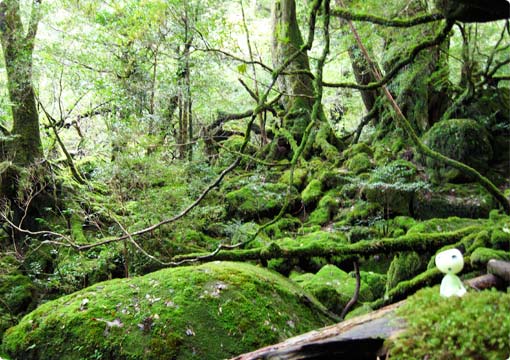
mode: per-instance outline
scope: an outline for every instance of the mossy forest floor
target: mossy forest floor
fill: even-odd
[[[357,288],[353,263],[359,264],[361,281],[358,300],[347,316],[352,317],[405,298],[424,287],[423,295],[407,302],[405,309],[411,316],[409,332],[396,343],[393,355],[412,359],[423,351],[432,359],[469,358],[492,359],[510,353],[508,335],[508,293],[482,292],[446,302],[434,295],[438,289],[426,290],[442,280],[432,261],[436,251],[450,247],[459,248],[467,261],[461,276],[464,280],[483,273],[488,259],[510,260],[510,220],[481,186],[466,179],[453,181],[443,178],[448,174],[409,156],[413,149],[397,137],[391,142],[388,136],[376,146],[364,142],[348,148],[334,163],[320,158],[303,159],[292,171],[285,164],[270,171],[248,158],[185,217],[137,237],[116,241],[81,252],[53,243],[40,244],[43,239],[32,239],[23,251],[23,260],[8,254],[0,258],[0,329],[4,333],[2,349],[12,359],[219,359],[239,354],[336,321]],[[49,215],[44,221],[53,231],[85,246],[136,231],[176,215],[195,199],[229,161],[230,152],[224,152],[214,165],[201,163],[169,164],[155,153],[149,161],[126,155],[110,167],[92,158],[77,164],[95,191],[62,177],[66,209]],[[509,170],[504,166],[496,166],[486,174],[508,195]],[[194,260],[211,253],[221,245],[223,249],[200,261],[209,263],[194,266]],[[431,355],[435,346],[444,356]],[[486,315],[486,323],[474,320]],[[243,244],[229,250],[224,247]],[[63,237],[55,240],[66,244]]]

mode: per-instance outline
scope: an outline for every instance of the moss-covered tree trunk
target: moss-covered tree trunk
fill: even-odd
[[[43,156],[39,125],[39,119],[34,88],[32,82],[32,57],[39,18],[39,1],[33,1],[29,20],[25,30],[21,17],[20,1],[14,0],[6,0],[0,3],[0,37],[6,68],[8,89],[12,113],[12,129],[3,143],[1,156],[2,164],[0,174],[1,183],[0,195],[10,206],[10,220],[14,224],[12,231],[16,253],[22,253],[26,245],[24,238],[24,229],[33,231],[38,229],[37,218],[41,217],[42,208],[52,206],[53,200],[46,188],[46,171],[43,164],[40,160]]]
[[[1,40],[7,74],[8,88],[11,105],[13,121],[12,133],[13,140],[3,155],[3,160],[10,160],[19,165],[24,166],[34,163],[36,159],[41,158],[43,154],[40,135],[39,122],[34,89],[32,83],[32,57],[38,21],[37,14],[38,3],[34,2],[32,9],[32,15],[26,32],[20,17],[20,1],[9,0],[0,3],[0,20]]]
[[[315,96],[310,68],[309,59],[307,53],[303,51],[290,62],[278,79],[279,91],[283,94],[281,104],[285,110],[282,119],[282,128],[284,135],[275,137],[279,154],[272,154],[277,157],[283,155],[289,157],[292,142],[299,144],[303,137],[306,128],[310,121]],[[304,43],[298,23],[296,13],[296,0],[275,0],[273,9],[272,50],[273,67],[278,68],[303,47]],[[319,119],[320,121],[310,135],[304,156],[309,156],[313,153],[320,153],[329,157],[333,157],[338,153],[336,149],[338,145],[330,126],[321,109]]]
[[[449,106],[449,99],[447,91],[448,77],[448,65],[444,54],[448,47],[448,40],[442,45],[422,52],[411,65],[403,69],[394,81],[390,89],[395,96],[405,116],[411,123],[416,132],[420,134],[425,131],[438,121]],[[389,70],[406,55],[406,48],[396,48],[403,45],[402,38],[408,38],[412,43],[416,37],[429,37],[433,32],[431,28],[425,26],[409,30],[407,34],[402,34],[401,30],[390,29],[385,37],[387,45],[385,51],[389,55],[383,65],[384,70]],[[411,17],[423,12],[427,11],[426,5],[421,2],[414,2],[403,10],[404,14]]]

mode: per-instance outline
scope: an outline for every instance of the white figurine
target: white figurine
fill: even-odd
[[[462,254],[458,249],[450,249],[441,252],[435,256],[435,263],[438,269],[445,274],[440,287],[440,296],[447,297],[454,295],[461,297],[467,292],[460,279],[456,274],[460,272],[464,266],[464,262]]]

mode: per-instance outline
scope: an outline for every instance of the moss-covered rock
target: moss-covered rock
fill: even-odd
[[[325,265],[321,270],[311,277],[307,274],[294,277],[294,281],[298,282],[303,288],[311,293],[318,299],[331,311],[335,313],[340,314],[347,303],[352,297],[354,293],[356,285],[356,281],[354,277],[345,272],[333,265]],[[373,297],[369,287],[362,281],[360,291],[360,301],[370,301]]]
[[[308,174],[308,170],[303,168],[295,168],[294,171],[293,176],[293,180],[292,185],[294,186],[299,190],[300,190],[304,187],[306,183],[306,179]],[[280,183],[289,184],[290,182],[290,177],[291,173],[290,169],[285,171],[284,171],[279,180]]]
[[[416,252],[410,252],[406,253],[397,254],[391,263],[391,264],[387,274],[386,293],[395,287],[402,281],[411,279],[413,277],[426,267],[426,262],[424,262]]]
[[[470,257],[471,265],[474,267],[485,267],[488,261],[492,259],[506,261],[510,261],[510,254],[506,251],[491,249],[492,248],[479,247],[473,251]]]
[[[370,271],[360,271],[360,277],[363,283],[367,284],[367,285],[371,292],[374,300],[383,297],[385,292],[385,288],[387,280],[387,274],[381,274]]]
[[[470,218],[487,218],[491,210],[498,206],[491,195],[477,183],[470,183],[468,184],[449,184],[439,187],[435,187],[431,189],[423,189],[415,192],[412,203],[414,217],[420,219],[426,219],[447,217],[454,216]]]
[[[249,264],[218,262],[195,267],[186,267],[162,270],[139,278],[113,280],[95,285],[78,292],[44,304],[28,315],[16,326],[7,331],[3,340],[3,350],[13,358],[24,359],[70,359],[89,358],[93,355],[99,358],[122,359],[216,359],[228,357],[279,341],[285,338],[327,324],[328,320],[321,311],[318,305],[302,299],[310,299],[300,288],[279,275]]]
[[[454,231],[465,227],[472,226],[484,226],[488,222],[484,219],[476,219],[453,217],[443,219],[431,219],[426,221],[418,222],[408,230],[408,234],[425,233],[443,232]]]
[[[316,179],[312,179],[302,192],[301,195],[302,200],[305,205],[313,205],[317,203],[320,198],[322,194],[322,185],[320,181]]]
[[[508,335],[510,331],[510,294],[491,290],[476,292],[469,292],[462,297],[453,297],[446,299],[440,296],[438,286],[418,291],[415,295],[409,297],[404,305],[397,310],[397,315],[404,318],[407,325],[406,330],[393,340],[389,345],[390,359],[495,359],[507,359],[510,346],[510,339]]]
[[[367,144],[363,142],[361,142],[356,144],[343,151],[342,155],[346,158],[350,158],[358,154],[363,153],[368,154],[371,158],[373,155],[373,149]]]
[[[484,127],[476,121],[471,119],[449,119],[451,120],[441,121],[433,125],[431,129],[424,134],[423,139],[424,143],[434,150],[442,154],[466,164],[482,172],[485,172],[492,157],[492,148],[490,143],[488,134]],[[423,161],[431,178],[435,182],[459,182],[468,180],[459,170],[449,167],[430,158],[425,158]]]
[[[386,209],[386,212],[399,215],[410,215],[412,212],[412,200],[414,192],[427,186],[421,181],[415,181],[417,171],[415,166],[407,160],[397,160],[383,166],[379,167],[373,171],[368,182],[364,187],[363,192],[369,201],[378,203]]]
[[[8,327],[12,326],[18,316],[26,312],[35,306],[35,287],[30,279],[26,276],[19,274],[5,274],[0,276],[0,337]]]
[[[345,165],[349,171],[353,172],[355,174],[359,174],[364,173],[370,170],[373,166],[369,156],[365,153],[362,152],[355,155],[351,158],[348,159],[345,163]]]
[[[228,193],[225,198],[229,213],[241,218],[248,219],[274,215],[285,203],[288,189],[288,185],[280,183],[250,183],[237,190]],[[291,206],[297,199],[298,195],[295,188],[291,186]]]

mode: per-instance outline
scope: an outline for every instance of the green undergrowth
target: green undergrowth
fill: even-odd
[[[439,294],[439,286],[431,288],[426,288],[409,297],[404,305],[397,310],[397,314],[405,319],[407,324],[406,330],[390,343],[390,359],[436,359],[440,360],[459,359],[506,359],[510,353],[510,294],[491,290],[476,292],[469,292],[462,297],[442,298]]]
[[[225,262],[216,262],[194,267],[186,267],[163,270],[140,277],[128,279],[120,279],[99,283],[75,293],[44,304],[28,315],[16,326],[7,331],[3,340],[3,350],[15,359],[89,359],[101,358],[132,359],[218,359],[232,356],[283,340],[288,337],[326,325],[330,322],[319,305],[296,285],[275,273],[248,264]]]

